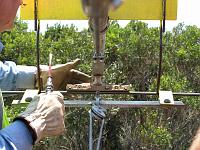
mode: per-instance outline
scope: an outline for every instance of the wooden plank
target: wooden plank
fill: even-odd
[[[162,18],[162,0],[124,0],[123,4],[116,11],[112,11],[109,15],[111,19],[116,20],[161,20]],[[40,20],[83,20],[87,19],[83,13],[81,4],[81,0],[38,0],[38,11],[39,15],[38,16]],[[34,0],[23,0],[24,5],[22,5],[21,9],[20,18],[23,20],[33,20],[34,18]],[[166,20],[176,20],[177,16],[177,0],[167,0],[166,7]]]

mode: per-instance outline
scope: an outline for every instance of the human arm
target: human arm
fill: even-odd
[[[32,148],[32,144],[33,142],[31,134],[29,130],[25,124],[21,121],[15,121],[15,122],[11,124],[7,127],[1,130],[0,131],[0,149],[11,150],[31,150]]]
[[[34,66],[27,66],[17,65],[13,62],[11,61],[1,62],[0,60],[0,88],[3,90],[11,90],[28,89],[32,89],[36,87],[36,67]],[[52,72],[54,88],[56,90],[64,90],[67,83],[76,82],[74,83],[81,82],[90,82],[91,77],[79,71],[75,70],[75,67],[79,64],[80,60],[76,59],[75,61],[64,64],[52,66]],[[47,76],[48,78],[48,66],[41,66],[41,76],[43,83],[43,87],[45,87]]]
[[[191,146],[189,149],[190,150],[200,150],[200,128],[199,128],[195,136]]]
[[[12,90],[21,89],[25,89],[30,88],[28,89],[34,88],[35,82],[35,77],[36,67],[32,66],[23,66],[17,65],[13,62],[12,61],[8,61],[4,62],[4,63],[0,61],[0,86],[1,90]]]

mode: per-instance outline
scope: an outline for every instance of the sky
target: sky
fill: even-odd
[[[170,31],[171,30],[179,23],[184,22],[185,25],[195,25],[199,27],[200,29],[200,0],[178,0],[178,13],[177,20],[175,21],[166,21],[166,30]],[[76,21],[41,21],[41,32],[44,32],[46,29],[47,25],[49,26],[53,26],[54,24],[59,23],[62,25],[68,25],[73,24],[79,29],[77,30],[81,30],[85,28],[88,28],[88,21],[78,20],[74,20]],[[147,25],[150,27],[158,27],[159,25],[159,21],[143,21],[149,24]],[[29,30],[34,30],[34,22],[32,21],[25,21],[29,24],[28,25]],[[126,24],[130,21],[124,20],[120,20],[119,23],[122,27],[126,26]]]

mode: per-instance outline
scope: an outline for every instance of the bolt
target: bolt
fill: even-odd
[[[165,98],[164,103],[170,103],[172,102],[168,99],[166,99]]]
[[[32,97],[28,97],[25,99],[26,102],[30,102],[34,99]]]

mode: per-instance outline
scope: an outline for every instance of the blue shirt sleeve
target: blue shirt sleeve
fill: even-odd
[[[32,150],[32,143],[33,141],[30,132],[26,126],[22,121],[16,121],[7,127],[1,130],[0,131],[0,150]]]
[[[32,66],[17,66],[14,62],[10,61],[7,61],[4,63],[0,61],[0,86],[1,90],[13,90],[26,89],[30,88],[28,89],[34,88],[35,77],[36,67]]]

